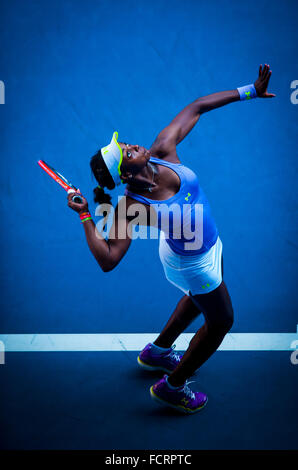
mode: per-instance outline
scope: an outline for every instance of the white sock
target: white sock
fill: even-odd
[[[151,349],[155,352],[160,352],[160,353],[168,351],[170,351],[168,350],[172,348],[163,348],[158,346],[153,343],[152,344]]]

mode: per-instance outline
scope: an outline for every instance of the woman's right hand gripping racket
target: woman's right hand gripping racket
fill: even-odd
[[[81,212],[89,212],[88,203],[87,201],[81,193],[79,189],[77,189],[75,194],[69,190],[68,193],[67,200],[68,198],[68,206],[76,212],[80,213]]]

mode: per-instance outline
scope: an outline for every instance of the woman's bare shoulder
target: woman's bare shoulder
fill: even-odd
[[[166,133],[165,130],[160,133],[152,144],[149,150],[152,156],[164,160],[168,161],[172,163],[181,163],[178,157],[176,147],[176,142],[171,138],[170,134]]]
[[[161,146],[159,148],[155,146],[151,146],[151,148],[149,149],[151,156],[162,160],[171,162],[172,163],[181,163],[177,154],[176,147],[174,148],[165,148]]]

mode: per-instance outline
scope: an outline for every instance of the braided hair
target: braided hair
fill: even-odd
[[[93,191],[94,195],[94,202],[99,204],[106,203],[111,204],[111,195],[105,192],[104,187],[107,187],[107,189],[111,190],[115,188],[115,184],[110,174],[102,156],[101,149],[90,159],[90,166],[93,174],[99,184]]]

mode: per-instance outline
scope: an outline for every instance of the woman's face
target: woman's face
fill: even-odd
[[[119,142],[123,154],[123,158],[121,166],[121,171],[122,175],[125,180],[131,175],[133,176],[140,172],[147,164],[147,163],[150,158],[150,154],[149,150],[145,149],[145,148],[138,145],[132,145],[124,143]]]

